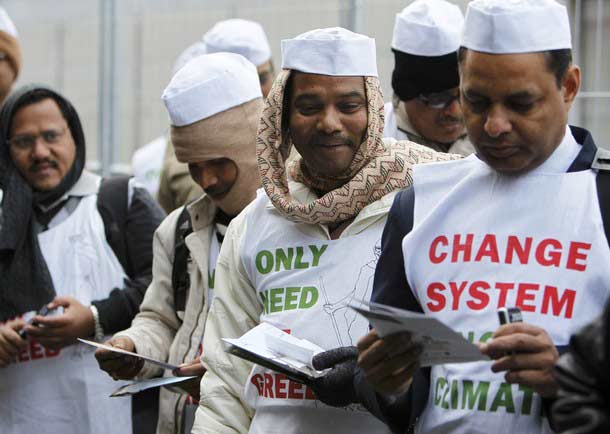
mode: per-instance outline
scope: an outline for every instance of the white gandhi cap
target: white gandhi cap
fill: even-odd
[[[11,18],[3,7],[0,7],[0,30],[14,37],[14,38],[18,38],[18,34],[17,29]]]
[[[438,57],[457,51],[460,45],[464,21],[464,17],[459,7],[444,0],[416,0],[396,15],[392,44],[392,48],[405,53],[419,56]]]
[[[468,6],[466,15],[462,45],[471,50],[495,54],[511,54],[535,52],[572,48],[569,19],[566,8],[554,0],[473,0]]]
[[[208,53],[228,52],[240,54],[246,58],[256,66],[260,66],[271,59],[271,50],[266,35],[262,26],[257,22],[241,19],[229,19],[215,24],[203,37],[203,41],[207,48]]]
[[[364,35],[358,34],[339,27],[318,29],[301,34],[294,39],[282,40],[282,68],[301,71],[307,73],[336,76],[378,76],[377,70],[375,40]]]
[[[178,127],[188,125],[245,103],[254,99],[262,97],[258,75],[255,66],[241,55],[230,53],[213,53],[199,56],[191,60],[176,73],[162,94],[162,99],[168,111],[172,125]]]

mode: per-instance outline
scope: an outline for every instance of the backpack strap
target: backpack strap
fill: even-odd
[[[599,147],[591,167],[594,169],[598,170],[596,181],[597,191],[599,203],[606,238],[610,244],[610,151]]]
[[[104,224],[106,239],[126,273],[129,277],[133,275],[133,268],[128,253],[128,244],[125,237],[128,214],[129,190],[129,182],[131,177],[127,175],[121,175],[103,179],[98,192],[97,207]]]
[[[187,295],[190,284],[190,278],[188,272],[189,251],[186,245],[185,240],[188,235],[193,232],[190,216],[186,204],[182,209],[175,226],[174,253],[174,260],[172,270],[172,285],[174,296],[174,308],[176,312],[185,311]]]

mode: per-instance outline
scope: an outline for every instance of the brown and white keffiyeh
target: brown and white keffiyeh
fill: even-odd
[[[262,185],[276,209],[287,218],[296,221],[313,224],[336,224],[354,217],[366,206],[394,191],[402,189],[412,184],[412,167],[416,164],[461,158],[456,155],[440,153],[409,141],[392,142],[387,147],[382,139],[384,125],[383,98],[379,81],[376,77],[364,77],[368,109],[368,125],[365,137],[350,166],[340,177],[330,178],[306,166],[300,155],[286,167],[285,162],[292,146],[291,138],[284,135],[282,130],[283,100],[290,70],[284,70],[278,76],[267,98],[259,125],[257,140],[257,156]],[[308,203],[301,203],[292,198],[288,185],[287,173],[296,181],[318,191],[327,191],[322,197]]]

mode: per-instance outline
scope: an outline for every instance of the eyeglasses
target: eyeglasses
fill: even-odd
[[[455,100],[459,100],[459,92],[451,91],[440,92],[438,93],[422,94],[417,97],[418,99],[429,107],[435,109],[444,109],[450,106]]]
[[[66,131],[64,127],[62,130],[47,130],[43,131],[39,134],[35,135],[20,135],[7,140],[8,144],[16,148],[21,150],[25,150],[32,149],[35,145],[38,139],[40,138],[47,144],[54,144],[59,142],[59,141]]]

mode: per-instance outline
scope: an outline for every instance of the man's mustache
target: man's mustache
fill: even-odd
[[[209,196],[213,198],[217,197],[229,192],[230,191],[232,186],[227,187],[225,186],[215,186],[217,187],[212,187],[204,189],[204,192]]]
[[[443,124],[463,123],[463,119],[460,117],[456,117],[449,115],[445,115],[440,118],[440,123]]]
[[[35,171],[39,170],[41,166],[46,165],[47,165],[53,168],[57,168],[59,166],[58,165],[57,161],[49,159],[44,159],[42,160],[37,160],[33,162],[30,166],[28,170],[31,171]]]
[[[329,135],[316,133],[310,138],[308,145],[331,145],[336,146],[343,145],[347,146],[354,147],[354,143],[350,138],[340,134]]]

